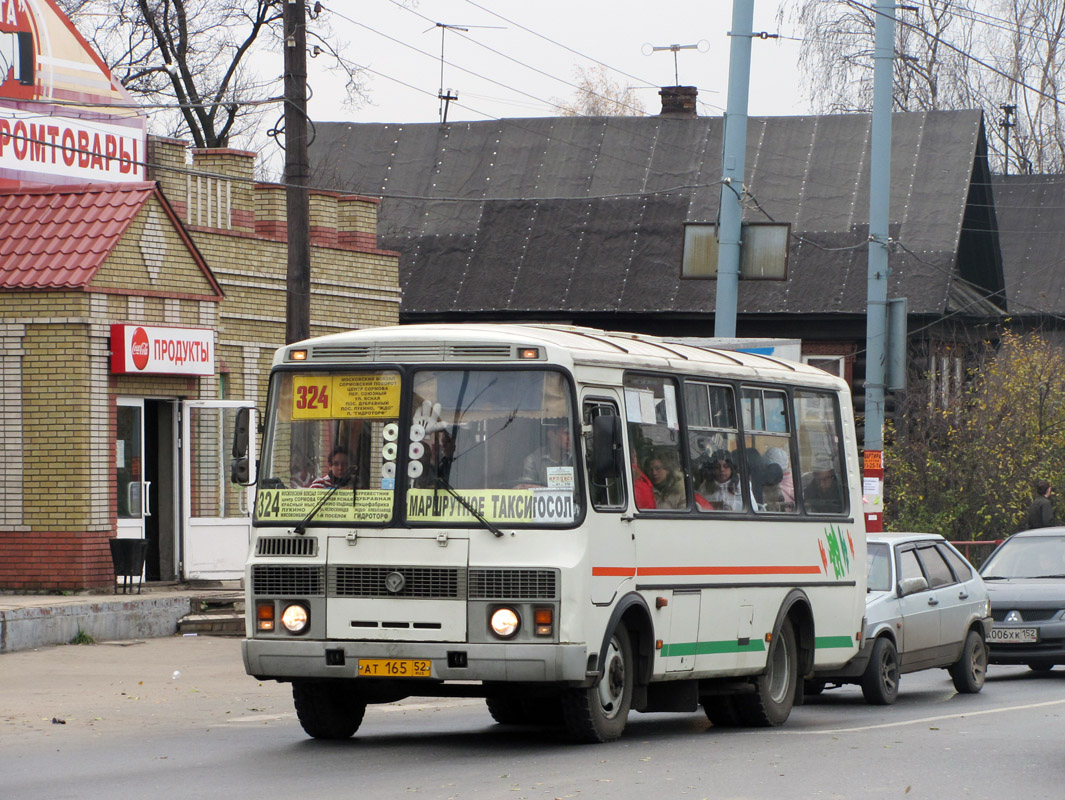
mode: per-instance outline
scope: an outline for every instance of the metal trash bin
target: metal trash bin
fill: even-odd
[[[119,578],[123,579],[121,593],[128,593],[132,586],[131,578],[141,578],[143,572],[148,543],[147,539],[129,538],[113,538],[109,540],[116,585],[116,593],[120,593]],[[140,583],[137,583],[137,593],[140,593]]]

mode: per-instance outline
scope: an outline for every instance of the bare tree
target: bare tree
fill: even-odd
[[[150,123],[157,134],[187,137],[198,147],[226,147],[235,139],[248,145],[270,105],[280,114],[281,75],[280,56],[283,0],[57,0],[60,5],[87,40],[98,50],[124,88],[154,110]],[[360,72],[353,64],[339,57],[340,45],[334,41],[326,21],[316,11],[311,13],[307,39],[312,53],[327,53],[348,77],[349,101],[361,100]],[[253,66],[253,59],[272,53],[278,68],[261,72]]]
[[[612,80],[605,66],[594,65],[587,68],[579,66],[575,69],[575,79],[577,87],[574,98],[570,100],[552,99],[562,116],[635,116],[644,114],[644,109],[633,88]]]
[[[893,99],[895,110],[941,110],[981,107],[997,135],[990,136],[996,169],[1045,172],[1065,169],[1065,125],[1057,97],[1065,63],[1065,0],[912,0],[897,5]],[[790,16],[804,36],[800,59],[804,88],[816,112],[835,113],[871,110],[875,0],[799,0],[781,7],[780,16]],[[1003,106],[1012,106],[1007,119]]]

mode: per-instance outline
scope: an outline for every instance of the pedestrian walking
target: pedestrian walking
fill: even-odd
[[[1027,514],[1027,529],[1032,529],[1053,526],[1057,525],[1053,507],[1049,499],[1052,491],[1051,483],[1044,479],[1040,479],[1034,482],[1034,492],[1035,496]]]

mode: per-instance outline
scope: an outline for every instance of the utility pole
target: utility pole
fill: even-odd
[[[753,0],[733,0],[733,17],[729,34],[731,38],[727,109],[724,124],[723,158],[718,231],[718,262],[714,336],[721,338],[734,338],[736,334],[737,303],[740,266],[742,223],[742,199],[745,170],[745,158],[753,19]]]
[[[288,255],[287,262],[286,344],[310,337],[310,247],[308,186],[310,177],[307,133],[308,127],[306,93],[307,72],[306,61],[306,12],[304,0],[285,0],[283,15],[284,35],[285,169]]]
[[[1009,175],[1009,160],[1010,156],[1009,149],[1009,132],[1017,124],[1011,119],[1017,108],[1016,104],[1003,104],[999,107],[1004,113],[1004,117],[1000,124],[1003,129],[1004,149],[1004,174]]]
[[[883,530],[883,433],[885,413],[887,314],[887,284],[889,273],[889,218],[891,127],[895,16],[896,0],[877,0],[875,7],[875,36],[869,220],[864,459],[865,518],[867,530],[877,532]]]

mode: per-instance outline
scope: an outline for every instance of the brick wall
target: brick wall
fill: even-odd
[[[113,577],[108,541],[116,533],[115,472],[116,397],[217,398],[219,377],[110,375],[110,322],[214,328],[218,371],[226,375],[229,396],[265,405],[266,382],[274,350],[285,342],[287,264],[284,187],[254,182],[254,154],[238,151],[191,151],[191,165],[183,141],[149,138],[150,179],[156,180],[225,294],[221,302],[162,205],[151,197],[85,291],[0,292],[0,403],[3,409],[0,431],[0,589],[61,590],[110,587]],[[317,191],[311,195],[311,335],[399,322],[398,254],[376,247],[377,200]]]

